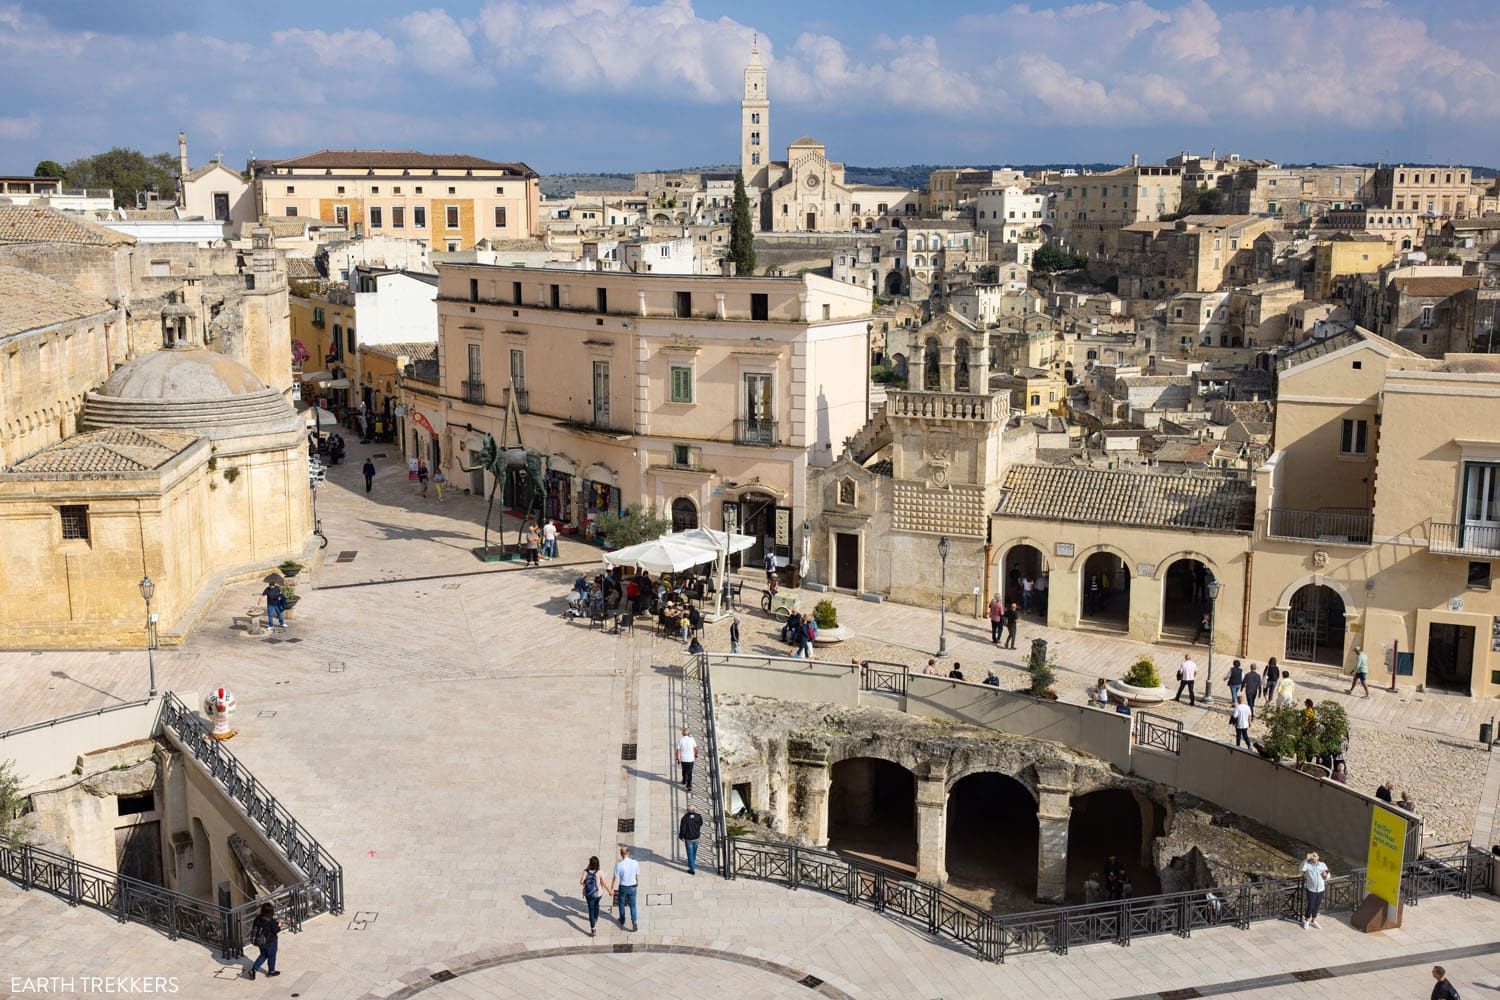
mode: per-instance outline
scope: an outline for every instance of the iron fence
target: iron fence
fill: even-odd
[[[318,908],[337,914],[343,911],[344,905],[342,868],[327,850],[302,827],[295,818],[235,756],[222,741],[214,739],[198,716],[169,691],[163,698],[159,723],[161,729],[170,728],[180,746],[198,760],[229,797],[242,807],[247,816],[294,867],[304,874]]]
[[[1302,510],[1272,507],[1268,512],[1267,535],[1271,537],[1301,540],[1367,545],[1371,543],[1373,527],[1373,513],[1367,510],[1348,508],[1337,508],[1322,510]]]
[[[713,847],[721,877],[729,878],[724,805],[717,746],[711,683],[711,671],[707,663],[707,654],[700,654],[691,658],[684,670],[684,679],[698,680],[702,701],[705,748],[709,769],[710,812],[713,819]]]
[[[905,697],[907,689],[908,668],[902,664],[884,661],[866,660],[861,662],[861,686],[864,691],[892,693]]]
[[[1302,878],[1242,882],[1234,885],[1003,915],[989,914],[936,887],[884,866],[857,860],[826,850],[737,838],[728,838],[729,877],[755,878],[786,884],[790,889],[811,888],[841,896],[848,902],[909,921],[933,935],[952,938],[987,960],[1003,962],[1010,955],[1038,952],[1066,954],[1071,947],[1106,942],[1126,946],[1135,938],[1166,934],[1188,937],[1196,930],[1223,925],[1245,929],[1257,921],[1298,918],[1305,900]],[[1486,852],[1454,844],[1454,850],[1440,857],[1423,857],[1406,865],[1402,885],[1403,899],[1410,904],[1435,895],[1467,895],[1493,886],[1493,858]],[[1350,912],[1365,898],[1365,872],[1361,869],[1329,878],[1323,908],[1325,912]]]
[[[1138,746],[1174,755],[1180,754],[1180,738],[1183,727],[1181,721],[1143,711],[1135,713],[1135,741]]]

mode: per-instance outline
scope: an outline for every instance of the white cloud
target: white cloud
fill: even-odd
[[[486,86],[495,83],[492,74],[476,64],[469,40],[474,25],[461,24],[441,8],[411,13],[399,21],[407,54],[415,67],[426,73],[469,85]]]

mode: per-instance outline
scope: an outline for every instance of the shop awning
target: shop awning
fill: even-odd
[[[352,386],[351,380],[346,378],[338,378],[323,383],[324,387],[331,389],[346,389]]]
[[[306,372],[302,373],[301,378],[301,382],[321,382],[329,380],[332,377],[330,372],[325,370],[318,370],[320,371]]]

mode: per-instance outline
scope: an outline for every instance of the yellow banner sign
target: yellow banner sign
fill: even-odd
[[[1407,821],[1400,816],[1381,807],[1374,807],[1372,814],[1366,880],[1366,892],[1380,898],[1392,906],[1399,906],[1401,876],[1403,868],[1407,828]]]

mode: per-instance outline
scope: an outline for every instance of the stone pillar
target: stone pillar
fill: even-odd
[[[1039,832],[1037,884],[1037,902],[1064,903],[1067,863],[1068,826],[1071,814],[1071,769],[1066,765],[1039,766],[1037,787]]]
[[[802,837],[820,848],[828,843],[828,803],[830,784],[830,770],[827,758],[829,748],[792,738],[788,743],[788,783],[790,795],[788,834]]]
[[[928,776],[918,778],[916,785],[917,878],[922,881],[940,885],[946,883],[948,877],[946,869],[946,804],[947,800],[946,771],[934,769]]]

